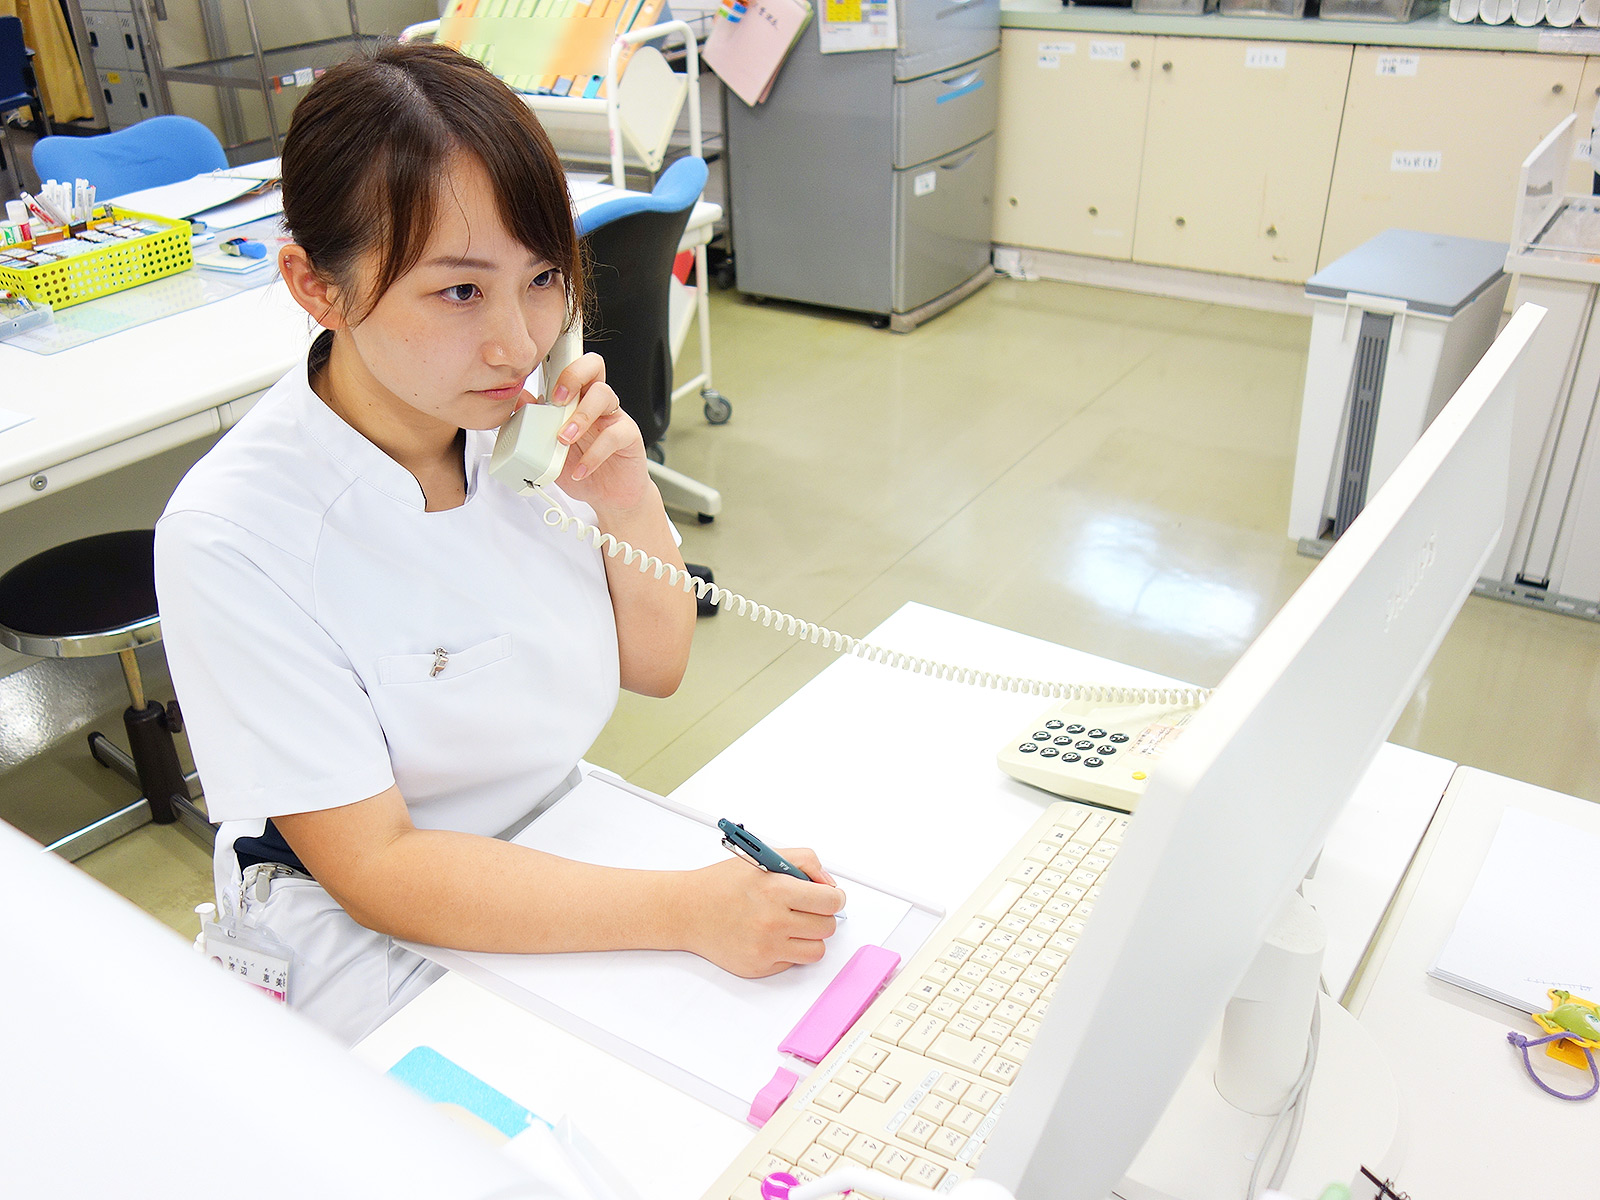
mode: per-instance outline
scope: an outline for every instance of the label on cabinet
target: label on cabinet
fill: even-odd
[[[1125,43],[1121,41],[1104,41],[1092,40],[1089,44],[1091,61],[1123,61],[1125,56]]]
[[[935,192],[937,181],[937,173],[933,170],[915,176],[913,180],[913,194],[919,197]]]
[[[1376,75],[1382,77],[1415,77],[1418,73],[1420,62],[1420,55],[1412,54],[1382,54],[1377,57]]]
[[[1060,63],[1060,56],[1064,54],[1073,55],[1076,51],[1076,42],[1040,42],[1037,47],[1038,54],[1037,65],[1040,69],[1059,69]]]
[[[1286,48],[1282,46],[1246,46],[1245,63],[1246,68],[1265,69],[1282,69],[1286,67]]]
[[[1394,151],[1391,158],[1391,172],[1436,172],[1442,170],[1442,151]]]

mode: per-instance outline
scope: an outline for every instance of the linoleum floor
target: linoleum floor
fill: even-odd
[[[729,291],[712,298],[716,385],[735,405],[730,424],[708,426],[694,397],[680,401],[666,443],[667,463],[722,490],[724,511],[711,525],[680,521],[687,559],[712,565],[719,582],[777,608],[850,633],[863,633],[911,599],[1207,685],[1214,685],[1313,566],[1284,535],[1310,319],[1047,282],[999,281],[908,336],[879,331],[854,318],[779,304],[756,305]],[[1407,747],[1600,801],[1600,625],[1472,597],[1391,737]],[[828,655],[726,613],[700,622],[687,680],[667,701],[625,696],[589,758],[659,792],[674,788],[827,664]],[[80,866],[188,936],[194,931],[193,905],[210,897],[209,857],[180,831],[147,827],[82,860]],[[0,774],[0,818],[50,824],[61,806],[125,803],[124,785],[90,763],[78,732]],[[100,728],[120,727],[112,674]]]

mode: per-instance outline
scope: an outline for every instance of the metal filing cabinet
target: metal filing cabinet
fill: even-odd
[[[85,79],[94,81],[96,115],[114,131],[138,122],[159,112],[131,0],[68,0],[68,11],[77,39]]]
[[[797,41],[764,103],[752,108],[730,97],[727,133],[733,244],[739,289],[751,294],[864,312],[903,332],[952,304],[989,279],[999,61],[998,0],[907,0],[899,6],[899,49],[824,55],[811,28]]]

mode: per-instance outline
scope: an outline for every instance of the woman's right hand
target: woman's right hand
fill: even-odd
[[[835,914],[844,908],[845,895],[808,849],[783,849],[778,852],[817,882],[806,882],[784,874],[765,871],[735,857],[684,874],[685,948],[737,975],[748,978],[766,977],[799,963],[813,963],[823,958],[825,940],[835,932]]]

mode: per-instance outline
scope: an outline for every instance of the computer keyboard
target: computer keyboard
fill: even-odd
[[[760,1183],[771,1171],[789,1172],[803,1183],[845,1166],[863,1166],[943,1192],[970,1176],[997,1121],[1067,962],[1099,896],[1102,877],[1114,859],[1131,818],[1075,802],[1054,803],[959,910],[924,945],[706,1194],[706,1200],[761,1200]]]

